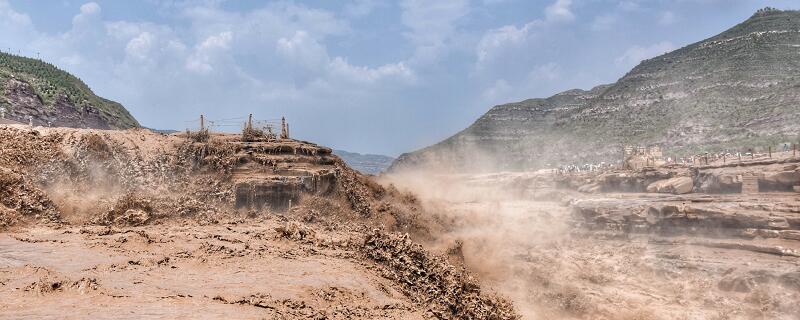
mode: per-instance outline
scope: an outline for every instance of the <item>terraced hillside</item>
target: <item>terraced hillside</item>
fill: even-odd
[[[139,127],[139,124],[121,104],[95,95],[89,87],[78,78],[44,61],[0,52],[0,108],[6,108],[6,118],[26,123],[31,119],[35,125],[47,125],[69,127],[83,127],[109,129],[119,129]]]
[[[797,140],[800,127],[800,12],[763,9],[744,22],[716,36],[642,62],[614,84],[599,86],[587,91],[577,89],[564,92],[546,99],[531,99],[516,103],[495,106],[468,128],[437,144],[399,157],[390,170],[434,164],[445,164],[458,170],[526,170],[558,165],[618,160],[622,144],[661,144],[667,154],[759,147]]]

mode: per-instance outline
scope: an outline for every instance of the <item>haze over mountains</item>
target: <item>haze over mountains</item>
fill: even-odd
[[[390,170],[444,164],[453,169],[473,171],[533,169],[560,165],[617,160],[624,144],[661,144],[667,153],[680,151],[685,153],[757,147],[797,140],[800,127],[800,75],[800,12],[764,8],[744,22],[708,39],[642,62],[615,83],[596,87],[588,91],[578,89],[566,91],[545,99],[535,99],[495,106],[468,128],[437,144],[399,157]]]
[[[369,174],[376,175],[386,170],[396,158],[383,155],[371,154],[363,154],[334,149],[333,153],[338,156],[354,169],[364,174]]]

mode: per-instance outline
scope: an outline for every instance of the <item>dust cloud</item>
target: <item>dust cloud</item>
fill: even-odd
[[[485,284],[511,300],[524,319],[746,319],[769,316],[781,319],[792,319],[799,310],[790,302],[797,297],[796,292],[765,283],[754,290],[724,290],[725,276],[735,270],[750,269],[750,274],[786,272],[791,265],[773,269],[762,265],[756,268],[741,259],[751,257],[763,263],[781,258],[766,258],[750,253],[728,252],[680,244],[667,244],[656,242],[657,236],[648,234],[633,235],[590,230],[581,227],[571,208],[571,203],[585,196],[573,191],[555,188],[549,172],[473,174],[440,174],[435,171],[407,171],[381,176],[380,181],[415,193],[427,211],[436,215],[446,230],[430,246],[459,260]]]

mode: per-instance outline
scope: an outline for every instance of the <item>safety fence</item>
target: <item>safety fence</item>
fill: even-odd
[[[259,141],[289,138],[289,127],[284,118],[278,119],[254,119],[252,113],[249,116],[219,119],[209,119],[202,115],[195,119],[191,120],[185,121],[186,132],[188,137],[196,141],[207,141],[211,133],[233,132],[240,131],[244,141]]]

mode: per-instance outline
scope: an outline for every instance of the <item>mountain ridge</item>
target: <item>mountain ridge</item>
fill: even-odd
[[[106,129],[122,129],[140,127],[138,122],[120,103],[97,96],[83,81],[69,73],[49,63],[36,59],[0,52],[0,106],[6,110],[6,119],[43,126],[84,127]]]
[[[800,68],[800,56],[795,48],[800,47],[800,11],[784,11],[769,8],[758,11],[748,19],[712,37],[643,61],[614,83],[596,86],[589,90],[571,89],[543,99],[531,99],[495,106],[464,130],[436,144],[398,157],[389,170],[430,166],[461,171],[530,170],[561,165],[618,161],[622,145],[662,145],[667,153],[675,156],[696,152],[761,147],[785,141],[797,141],[800,125],[800,112],[796,106],[800,101],[800,76],[795,76]]]
[[[374,154],[364,154],[334,149],[332,153],[339,157],[352,168],[364,174],[376,175],[385,171],[395,159],[395,158],[389,156]]]

